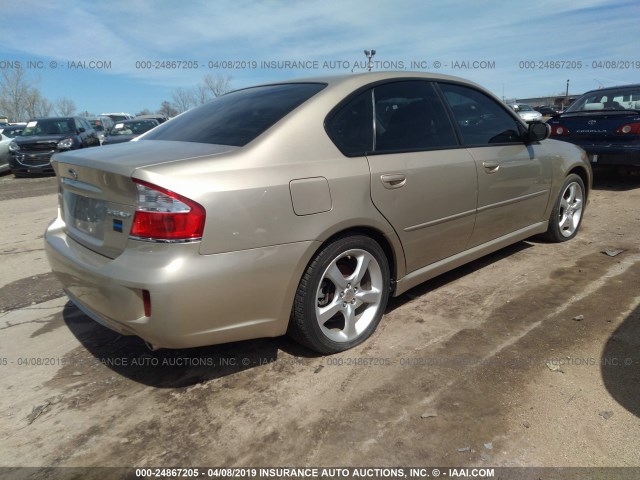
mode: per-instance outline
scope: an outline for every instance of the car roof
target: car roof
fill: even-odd
[[[263,86],[298,83],[323,83],[329,86],[349,85],[352,89],[380,81],[391,80],[401,80],[420,79],[436,81],[446,81],[464,84],[481,88],[487,90],[478,84],[463,78],[454,76],[427,72],[397,71],[385,71],[383,72],[369,72],[353,74],[334,75],[310,77],[299,78],[253,85],[238,90]]]
[[[80,117],[72,116],[64,116],[60,117],[41,117],[35,118],[29,121],[33,121],[52,120],[66,120],[79,118]]]
[[[121,120],[115,123],[120,124],[125,124],[145,122],[154,122],[158,123],[156,119],[154,118],[133,118],[135,119],[131,119]]]
[[[622,89],[629,88],[640,88],[640,83],[635,83],[633,84],[628,84],[616,86],[614,86],[602,88],[593,89],[588,91],[583,94],[584,95],[597,92],[603,92]]]

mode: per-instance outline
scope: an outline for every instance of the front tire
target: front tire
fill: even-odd
[[[390,276],[388,262],[382,249],[377,242],[368,237],[357,235],[337,239],[322,248],[308,266],[300,282],[297,290],[288,332],[294,339],[311,349],[324,354],[337,353],[351,348],[363,342],[374,332],[383,315],[389,295]]]
[[[586,198],[586,191],[583,180],[577,174],[569,174],[565,180],[561,189],[555,205],[550,216],[549,225],[546,235],[548,239],[554,242],[563,242],[574,238],[577,234],[582,221]]]

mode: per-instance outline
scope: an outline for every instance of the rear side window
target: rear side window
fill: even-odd
[[[516,120],[511,117],[496,101],[479,91],[465,86],[441,83],[440,87],[451,109],[465,145],[472,146],[480,146],[507,143],[522,143],[521,131]]]
[[[417,151],[454,147],[458,145],[457,138],[444,106],[431,82],[410,80],[388,83],[376,86],[361,93],[341,106],[334,115],[329,118],[326,125],[327,133],[342,153],[348,156],[360,156],[371,153],[383,153]]]
[[[294,83],[250,88],[233,92],[217,98],[206,104],[188,111],[177,117],[170,122],[164,123],[148,134],[144,136],[144,140],[166,140],[239,146],[244,146],[269,128],[294,109],[324,88],[325,84],[311,83]]]
[[[327,123],[326,129],[329,136],[345,156],[361,156],[373,150],[373,99],[371,90],[367,90],[348,102],[334,114]]]
[[[396,151],[414,151],[452,147],[457,146],[457,139],[445,109],[431,83],[422,81],[404,81],[377,86],[374,90],[375,96],[376,153],[382,153]]]

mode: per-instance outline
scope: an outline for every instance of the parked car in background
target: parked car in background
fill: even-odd
[[[528,122],[531,121],[542,121],[542,114],[534,109],[527,104],[517,103],[508,105],[524,120]]]
[[[52,117],[36,119],[29,121],[21,134],[13,139],[9,146],[10,152],[10,168],[16,177],[38,174],[54,174],[50,161],[54,153],[100,145],[97,134],[86,120],[81,117]]]
[[[130,141],[157,126],[158,126],[158,122],[153,119],[135,119],[118,122],[111,128],[104,140],[103,145],[107,145],[126,142]]]
[[[12,138],[21,134],[25,127],[26,123],[22,124],[17,124],[11,125],[7,124],[6,126],[0,128],[0,134]]]
[[[629,85],[593,90],[585,93],[560,115],[548,121],[552,129],[551,135],[555,138],[578,145],[586,151],[592,164],[611,166],[627,166],[640,167],[640,84]]]
[[[84,117],[87,121],[92,127],[96,132],[101,144],[104,142],[104,139],[109,130],[113,127],[114,124],[110,117],[104,116],[99,116],[97,117]]]
[[[560,113],[560,111],[557,107],[548,105],[546,106],[542,106],[534,107],[535,110],[539,112],[542,116],[546,116],[550,117]]]
[[[9,145],[12,140],[12,138],[4,135],[0,132],[0,173],[4,173],[10,170],[9,159]]]
[[[343,352],[371,336],[383,316],[389,295],[399,295],[426,280],[513,243],[540,233],[557,242],[571,240],[579,230],[591,183],[591,169],[583,151],[574,145],[547,139],[550,130],[546,123],[526,124],[498,98],[472,82],[444,75],[402,72],[375,72],[269,84],[228,93],[162,124],[135,141],[109,147],[57,154],[53,161],[59,185],[59,215],[46,230],[46,250],[51,266],[71,301],[91,318],[123,334],[141,336],[151,348],[184,348],[288,333],[303,344],[322,353]]]
[[[169,119],[166,115],[162,114],[147,114],[145,115],[139,115],[134,118],[135,119],[151,119],[155,120],[160,124],[165,122]]]
[[[132,119],[134,118],[134,116],[128,113],[122,112],[118,113],[104,113],[99,116],[106,116],[110,118],[114,123],[125,120]]]

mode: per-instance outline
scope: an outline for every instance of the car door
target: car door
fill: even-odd
[[[544,149],[538,143],[525,143],[525,127],[514,118],[499,101],[470,86],[441,82],[439,86],[455,119],[460,138],[475,161],[478,183],[477,216],[469,247],[476,246],[542,221],[549,199],[552,176],[551,159],[546,157]]]
[[[477,177],[474,159],[466,149],[460,148],[455,132],[441,99],[433,84],[423,80],[408,80],[377,85],[372,90],[374,109],[374,146],[367,156],[371,173],[371,198],[376,207],[392,225],[402,242],[405,254],[407,273],[465,250],[473,230],[477,198]]]
[[[86,136],[87,146],[98,146],[100,143],[97,133],[90,123],[85,119],[81,119],[82,122],[85,129]]]

